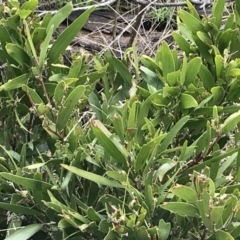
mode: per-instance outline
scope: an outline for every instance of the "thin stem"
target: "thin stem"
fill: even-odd
[[[139,11],[138,16],[137,16],[135,24],[133,26],[130,39],[128,43],[128,47],[131,47],[137,34],[137,32],[141,24],[142,16],[143,18],[144,13],[143,9],[145,8],[145,5],[141,5]]]
[[[114,20],[113,31],[112,29],[113,33],[112,40],[114,41],[113,44],[113,48],[115,48],[116,44],[114,40],[116,39],[117,29],[117,20],[119,12],[120,4],[120,0],[117,0],[115,9]]]

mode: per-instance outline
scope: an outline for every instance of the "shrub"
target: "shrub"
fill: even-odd
[[[70,2],[54,16],[46,15],[42,20],[32,13],[38,4],[31,0],[20,6],[16,1],[11,1],[1,9],[0,39],[1,43],[0,60],[8,63],[2,74],[1,97],[1,122],[0,207],[2,211],[0,225],[7,232],[1,232],[3,238],[9,239],[25,235],[27,239],[34,235],[35,239],[49,238],[54,239],[214,239],[239,239],[239,219],[239,125],[240,119],[239,96],[239,33],[240,5],[236,0],[234,12],[229,15],[227,21],[222,26],[222,17],[225,1],[217,1],[213,6],[212,17],[201,19],[188,1],[188,11],[180,10],[178,14],[178,30],[172,34],[179,49],[170,49],[166,42],[162,43],[154,58],[143,56],[139,57],[134,46],[126,51],[124,59],[119,60],[106,51],[104,58],[96,55],[91,62],[86,62],[86,56],[80,53],[72,57],[71,66],[64,66],[63,54],[74,37],[84,24],[93,9],[86,11],[53,41],[53,33],[71,11],[72,6]]]

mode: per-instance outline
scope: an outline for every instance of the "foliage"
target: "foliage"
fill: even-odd
[[[212,17],[201,19],[192,5],[188,3],[188,11],[180,10],[178,14],[178,30],[172,34],[178,47],[171,49],[164,41],[153,59],[144,55],[139,57],[134,46],[126,51],[122,60],[113,57],[110,52],[106,52],[103,58],[97,55],[90,60],[85,54],[80,52],[73,56],[70,65],[64,64],[64,54],[72,40],[87,20],[89,15],[94,9],[87,10],[56,38],[53,34],[64,19],[71,13],[72,4],[68,3],[54,17],[47,13],[42,20],[34,12],[38,4],[36,0],[30,0],[22,5],[15,1],[11,0],[0,7],[0,60],[8,65],[2,70],[0,126],[0,210],[0,228],[7,231],[0,231],[0,236],[9,240],[18,238],[49,239],[207,239],[239,239],[240,198],[239,171],[239,127],[240,117],[239,96],[240,84],[239,45],[240,3],[235,1],[235,11],[229,15],[227,20],[222,26],[222,15],[225,1],[217,1],[213,7]]]
[[[158,22],[162,22],[167,19],[168,19],[169,15],[173,15],[172,14],[174,10],[175,9],[168,7],[164,7],[166,8],[153,8],[151,12],[151,15],[152,19]]]

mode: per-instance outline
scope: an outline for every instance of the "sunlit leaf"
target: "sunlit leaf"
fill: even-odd
[[[8,173],[0,173],[0,176],[3,177],[3,178],[13,182],[14,183],[19,184],[29,189],[39,189],[39,191],[45,191],[45,192],[52,187],[52,185],[45,182],[32,179],[18,176]]]
[[[199,213],[197,208],[193,205],[188,203],[180,202],[166,202],[160,205],[162,209],[168,210],[174,213],[178,214],[182,216],[195,217],[197,217]]]
[[[16,231],[8,237],[4,239],[7,240],[20,240],[18,239],[24,240],[28,240],[30,238],[36,233],[41,230],[44,225],[45,224],[33,224],[26,226],[23,228]]]
[[[195,191],[191,188],[186,186],[180,185],[178,185],[170,189],[171,192],[178,197],[183,200],[191,203],[195,203],[196,202],[198,198],[197,199],[197,195],[196,191]]]
[[[60,131],[64,128],[70,118],[71,115],[74,109],[74,108],[85,93],[85,87],[80,85],[73,89],[73,91],[72,91],[64,102],[62,106],[59,111],[56,123],[57,130]]]
[[[21,75],[13,79],[8,80],[7,82],[0,86],[0,91],[6,91],[13,90],[19,88],[23,85],[27,83],[29,79],[29,74],[25,74]]]
[[[224,134],[228,133],[234,129],[236,125],[240,122],[240,111],[239,111],[237,112],[236,112],[230,115],[224,122],[221,127],[221,130],[223,134]]]
[[[28,215],[34,215],[38,216],[42,214],[41,213],[35,210],[28,207],[20,206],[22,205],[12,204],[0,202],[0,208],[5,210],[19,214]]]
[[[180,101],[180,105],[182,109],[196,108],[198,105],[197,101],[194,98],[194,97],[188,94],[183,94],[185,93],[181,94]]]
[[[173,139],[177,134],[182,127],[187,123],[190,118],[190,116],[186,116],[184,117],[177,122],[168,133],[166,137],[164,139],[160,146],[160,147],[159,151],[161,152],[166,150],[167,148],[171,143]]]
[[[29,56],[20,46],[16,44],[9,43],[6,45],[6,49],[9,55],[15,59],[22,67],[26,65],[27,66],[31,66],[31,62],[32,62]]]
[[[119,188],[123,188],[123,186],[119,183],[118,182],[113,180],[109,180],[109,179],[100,175],[95,174],[78,168],[72,166],[68,166],[64,164],[62,164],[60,165],[69,171],[74,173],[79,176],[94,182],[98,184],[104,185],[106,186]]]
[[[93,120],[92,128],[95,135],[98,140],[104,148],[104,150],[118,162],[123,164],[126,165],[127,163],[127,154],[128,156],[126,149],[115,139],[111,136],[111,134],[101,122],[97,120],[95,120],[94,122]]]
[[[79,16],[73,23],[69,26],[59,35],[57,39],[53,44],[48,54],[48,63],[51,64],[57,62],[59,57],[66,49],[74,38],[84,25],[86,22],[90,14],[94,9],[94,7],[92,7]],[[67,4],[71,6],[69,9],[71,13],[72,6],[72,3],[69,3]],[[50,20],[49,27],[52,25],[56,26],[57,25],[53,24]],[[64,19],[61,19],[62,22],[66,17],[64,15]]]

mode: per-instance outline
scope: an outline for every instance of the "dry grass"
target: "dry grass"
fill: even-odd
[[[113,13],[114,13],[118,21],[114,18],[108,21],[104,22],[104,21],[99,24],[98,19],[95,21],[88,22],[88,26],[92,24],[93,28],[98,25],[92,32],[82,30],[75,39],[72,44],[73,49],[74,53],[79,47],[92,52],[97,52],[101,55],[108,49],[112,50],[112,51],[117,57],[122,58],[127,47],[128,47],[131,36],[135,30],[136,35],[134,43],[135,43],[138,49],[140,55],[143,54],[147,54],[151,56],[155,53],[159,46],[162,41],[171,39],[172,26],[171,23],[173,22],[174,14],[176,8],[172,10],[166,20],[166,25],[164,29],[160,32],[156,29],[159,26],[156,24],[151,26],[151,28],[147,30],[143,27],[143,23],[150,16],[153,7],[149,5],[145,7],[139,12],[139,7],[128,2],[126,2],[126,6],[130,9],[127,11],[116,11],[115,6],[108,6],[108,10]],[[134,29],[135,23],[142,14],[140,25],[139,29]],[[118,29],[117,30],[114,36],[114,28]],[[111,32],[108,34],[106,34],[106,29]],[[78,16],[78,13],[74,13],[74,14]]]

